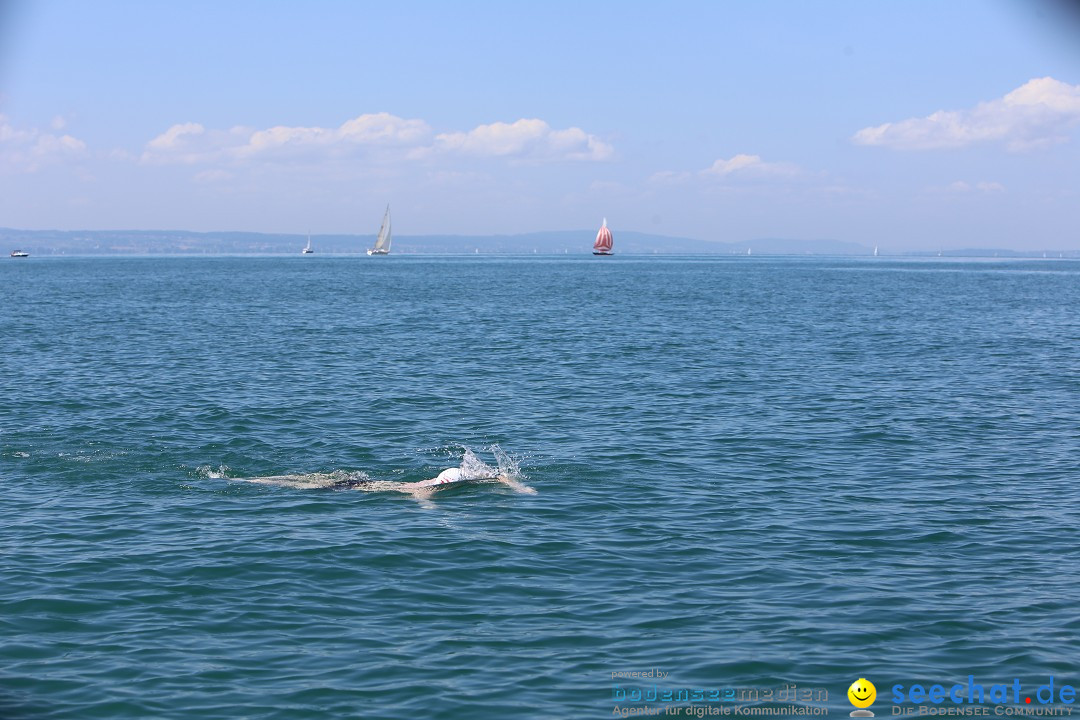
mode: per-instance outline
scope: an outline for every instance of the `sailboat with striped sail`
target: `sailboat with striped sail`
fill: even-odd
[[[593,255],[613,255],[613,239],[611,231],[607,226],[606,218],[604,218],[603,223],[597,234],[593,249]]]
[[[383,219],[374,247],[367,250],[368,256],[383,255],[388,255],[390,251],[392,242],[391,225],[391,218],[388,204]]]

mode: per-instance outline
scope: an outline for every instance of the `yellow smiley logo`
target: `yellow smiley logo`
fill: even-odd
[[[848,697],[850,702],[857,708],[867,708],[872,704],[876,698],[876,688],[872,683],[864,678],[858,678],[848,689]]]

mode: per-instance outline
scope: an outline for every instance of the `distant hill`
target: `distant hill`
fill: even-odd
[[[298,254],[307,241],[307,235],[242,232],[198,232],[178,230],[108,230],[92,231],[26,230],[0,228],[0,258],[16,248],[32,255],[275,254]],[[721,242],[620,230],[614,234],[616,254],[713,254],[762,255],[826,255],[871,256],[874,248],[859,243],[829,239],[761,238],[737,242]],[[430,235],[394,236],[393,254],[589,254],[596,230],[538,232],[510,235]],[[940,251],[943,257],[1078,258],[1080,251],[961,248]],[[375,243],[375,235],[312,235],[312,244],[317,254],[361,254]],[[939,251],[883,251],[882,255],[919,257],[939,256]]]
[[[306,235],[239,232],[198,232],[178,230],[25,230],[0,228],[0,252],[22,249],[33,255],[140,254],[288,254],[299,253],[306,242]],[[512,235],[428,235],[394,236],[394,254],[469,254],[478,253],[531,254],[590,254],[595,230],[537,232]],[[615,236],[617,254],[746,254],[749,248],[753,254],[799,254],[868,255],[872,249],[856,243],[824,239],[804,240],[769,238],[735,243],[710,241],[619,230]],[[374,244],[374,235],[312,235],[312,244],[317,254],[360,253]]]

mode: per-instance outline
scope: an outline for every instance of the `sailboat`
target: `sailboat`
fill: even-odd
[[[302,249],[302,254],[312,254],[315,252],[311,247],[311,241],[310,234],[308,234],[307,239],[307,245]]]
[[[593,255],[613,255],[613,238],[610,229],[607,227],[606,218],[604,218],[603,223],[597,234],[593,249]]]
[[[879,255],[878,248],[879,247],[875,246],[873,252],[873,256],[876,257]]]
[[[391,233],[391,220],[389,206],[388,204],[383,219],[374,247],[367,250],[368,256],[381,255],[388,255],[390,251],[392,238]]]

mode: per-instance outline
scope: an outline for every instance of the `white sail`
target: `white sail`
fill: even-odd
[[[374,248],[374,250],[389,253],[392,241],[391,224],[391,220],[389,206],[387,206]]]

